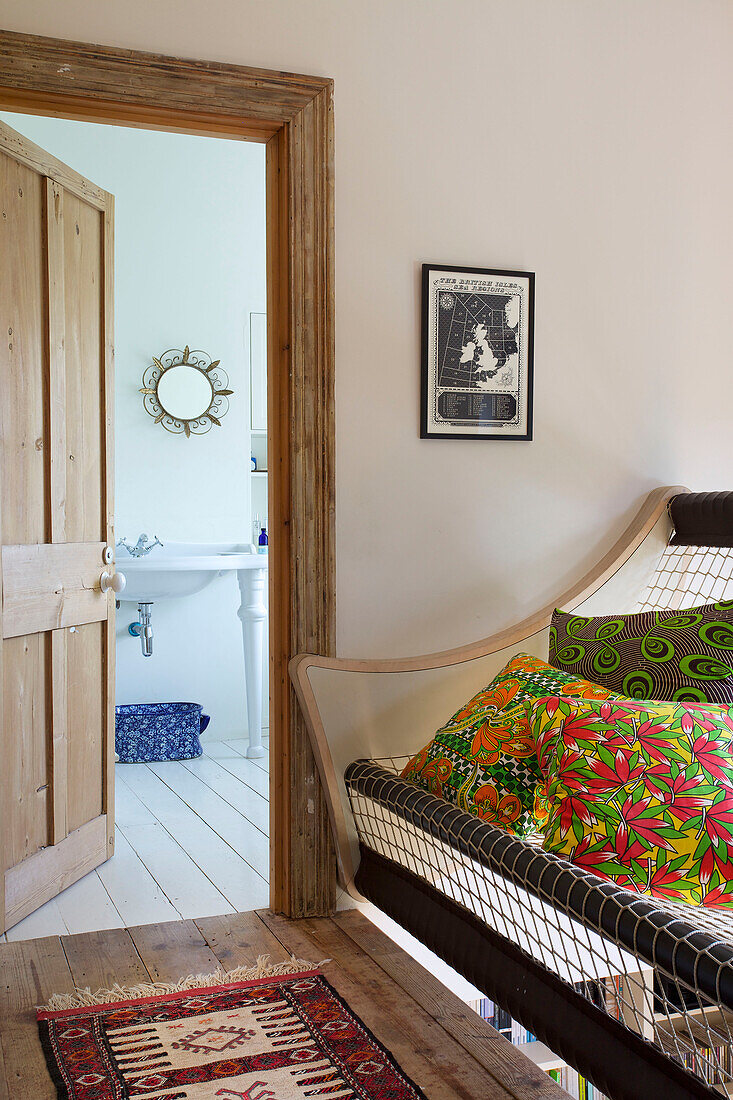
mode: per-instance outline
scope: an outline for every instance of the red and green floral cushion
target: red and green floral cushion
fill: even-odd
[[[535,834],[541,827],[547,813],[542,798],[543,784],[529,722],[527,704],[552,692],[561,692],[573,697],[607,699],[612,696],[606,689],[553,668],[538,658],[525,654],[516,654],[486,688],[465,704],[419,753],[409,761],[401,775],[427,790],[454,803],[464,810],[519,835]]]
[[[638,893],[713,907],[733,907],[733,707],[706,704],[650,702],[619,698],[609,701],[578,701],[556,696],[536,701],[529,720],[537,743],[538,758],[546,777],[549,814],[545,831],[544,849],[564,856],[591,872]]]

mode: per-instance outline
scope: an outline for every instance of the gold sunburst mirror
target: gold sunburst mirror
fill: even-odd
[[[188,345],[183,350],[170,348],[148,366],[143,375],[141,392],[145,410],[169,432],[186,436],[206,434],[213,425],[221,426],[221,419],[229,409],[229,397],[233,392],[229,387],[228,377],[218,360],[213,360],[208,353],[199,350],[191,351]]]

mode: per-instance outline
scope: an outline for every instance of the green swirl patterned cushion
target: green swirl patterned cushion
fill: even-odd
[[[529,703],[550,693],[560,693],[564,697],[605,700],[614,696],[607,690],[574,675],[560,672],[538,658],[521,653],[514,656],[489,685],[465,704],[419,753],[412,758],[402,772],[403,777],[471,814],[518,835],[530,835],[541,831],[547,815],[544,780],[537,759],[534,738],[529,727]]]
[[[626,615],[585,617],[556,610],[553,615],[550,637],[549,660],[554,667],[584,677],[631,698],[733,704],[733,600],[677,611],[648,611]]]

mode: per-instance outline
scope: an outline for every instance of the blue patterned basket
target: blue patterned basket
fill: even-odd
[[[170,702],[166,703],[147,703],[120,705],[115,708],[115,743],[120,762],[129,763],[187,759],[200,756],[202,752],[199,736],[208,726],[210,719],[208,715],[202,714],[202,704],[186,702]]]

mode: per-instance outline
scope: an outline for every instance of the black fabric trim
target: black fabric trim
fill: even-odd
[[[712,547],[733,547],[733,492],[681,493],[670,500],[669,511],[674,527],[674,534],[670,541],[670,545],[682,545]]]
[[[430,794],[371,761],[355,761],[345,770],[346,787],[380,804],[456,850],[562,912],[628,950],[667,977],[677,978],[699,992],[710,1002],[733,1011],[733,948],[692,924],[655,907],[652,903],[536,847],[532,846]]]
[[[360,866],[355,881],[359,891],[486,994],[613,1100],[638,1100],[642,1097],[669,1100],[709,1100],[719,1094],[596,1006],[514,944],[408,870],[362,845]]]
[[[70,1095],[56,1059],[51,1040],[48,1020],[38,1020],[39,1037],[44,1054],[49,1075],[56,1090],[59,1100],[69,1100]]]

